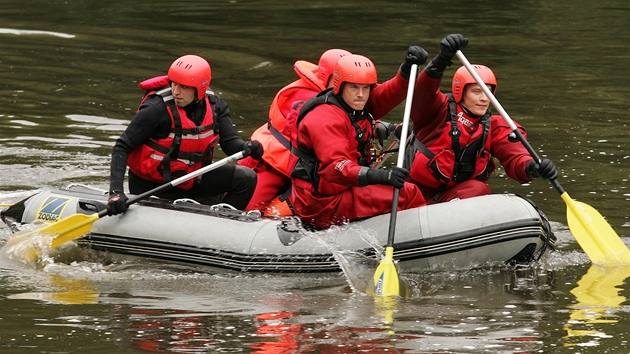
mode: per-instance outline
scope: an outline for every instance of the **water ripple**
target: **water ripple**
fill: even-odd
[[[0,28],[0,34],[4,34],[25,35],[47,35],[59,37],[64,38],[75,38],[75,35],[57,32],[46,31],[34,30],[24,30],[8,28]]]

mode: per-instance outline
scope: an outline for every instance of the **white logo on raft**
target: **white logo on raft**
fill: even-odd
[[[345,167],[349,161],[349,160],[346,159],[339,162],[335,165],[335,169],[339,171],[342,171]]]
[[[41,205],[35,219],[51,223],[59,221],[62,213],[72,198],[62,196],[50,195]]]

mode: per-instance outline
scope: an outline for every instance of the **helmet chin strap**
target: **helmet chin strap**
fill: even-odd
[[[187,115],[191,120],[197,124],[201,124],[205,111],[199,104],[201,100],[195,98],[195,100],[183,108]]]
[[[460,106],[461,106],[463,111],[469,116],[474,118],[478,118],[482,117],[475,114],[474,114],[461,102],[460,101]]]

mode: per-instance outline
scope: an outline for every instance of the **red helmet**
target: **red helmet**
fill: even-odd
[[[377,83],[377,73],[376,68],[372,61],[366,57],[354,54],[350,54],[342,57],[337,62],[333,76],[333,89],[335,94],[340,94],[341,86],[344,82],[349,82],[357,84],[366,84],[373,85]]]
[[[466,85],[476,83],[476,81],[467,69],[462,66],[454,74],[452,82],[452,92],[455,100],[458,104],[462,99],[463,93]],[[496,78],[492,70],[485,66],[481,65],[473,65],[473,67],[485,84],[490,86],[490,90],[494,95],[496,93],[497,83]]]
[[[344,56],[352,54],[346,50],[340,49],[330,49],[323,53],[320,58],[318,64],[318,69],[317,76],[321,83],[324,87],[327,85],[330,78],[333,74],[336,65],[339,59]]]
[[[197,99],[203,98],[210,84],[211,78],[211,69],[209,63],[204,59],[195,55],[185,55],[175,60],[168,71],[168,79],[179,84],[187,86],[195,87],[197,91]]]

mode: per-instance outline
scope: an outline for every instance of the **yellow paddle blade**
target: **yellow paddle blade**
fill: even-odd
[[[84,235],[90,231],[92,227],[92,224],[101,217],[97,214],[86,215],[84,214],[75,214],[54,224],[57,227],[52,230],[56,236],[52,242],[52,248],[58,247],[62,244],[71,241]]]
[[[625,265],[630,265],[630,251],[626,245],[599,212],[592,207],[584,203],[576,201],[570,198],[565,191],[561,196],[567,206],[567,217],[569,229],[577,241],[580,246],[589,257],[594,264],[611,267]]]
[[[400,292],[400,285],[397,270],[393,261],[393,254],[394,250],[393,247],[387,247],[386,249],[385,258],[380,263],[376,270],[374,277],[375,290],[375,294],[379,296],[399,296]]]
[[[70,241],[82,236],[91,230],[93,222],[99,219],[99,214],[93,214],[89,215],[81,214],[74,214],[74,215],[36,230],[18,234],[9,239],[4,247],[14,248],[20,245],[37,235],[42,236],[52,236],[51,249],[58,247],[62,244]],[[28,261],[32,261],[42,256],[42,249],[34,244],[29,247],[21,246],[20,251],[22,258]]]

